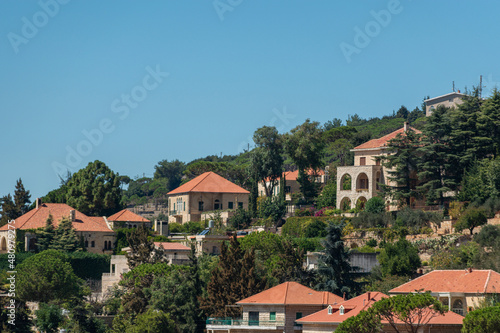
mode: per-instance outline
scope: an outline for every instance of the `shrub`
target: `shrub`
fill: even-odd
[[[374,213],[379,214],[385,212],[385,201],[383,198],[376,196],[377,197],[373,197],[366,202],[364,210],[365,211],[369,213]]]

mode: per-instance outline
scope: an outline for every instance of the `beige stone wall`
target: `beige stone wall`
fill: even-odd
[[[345,198],[349,199],[351,202],[350,208],[356,207],[356,204],[361,197],[368,200],[378,193],[377,186],[377,178],[379,183],[384,183],[384,179],[381,166],[369,165],[364,166],[346,166],[337,168],[337,208],[340,209],[342,203]],[[343,190],[342,184],[342,180],[345,175],[351,175],[351,190]],[[368,183],[368,189],[360,189],[360,179],[366,175]]]
[[[303,324],[303,326],[302,333],[320,333],[331,332],[335,330],[338,326],[339,325],[333,324],[328,324],[324,325],[316,324]]]
[[[216,200],[218,200],[220,210],[226,210],[230,209],[228,204],[232,203],[232,209],[237,210],[239,202],[243,203],[243,208],[248,210],[249,194],[242,193],[238,194],[234,193],[190,193],[186,194],[174,195],[169,197],[169,222],[180,223],[185,223],[191,221],[199,221],[203,218],[203,214],[212,211],[214,212]],[[203,211],[198,210],[200,209],[199,202],[203,202]],[[182,200],[182,205],[179,210],[178,198]]]
[[[436,109],[441,105],[445,107],[455,107],[458,105],[463,103],[463,102],[460,96],[444,96],[444,97],[431,101],[433,102],[426,103],[426,115],[427,117],[431,115],[433,111],[433,106],[435,110]]]
[[[116,238],[115,233],[111,231],[107,232],[81,231],[76,233],[78,237],[83,236],[84,243],[88,241],[88,247],[86,247],[86,250],[91,253],[108,254],[112,254],[114,245]],[[111,249],[105,249],[105,241],[111,242]],[[94,246],[92,246],[92,242],[94,242]]]

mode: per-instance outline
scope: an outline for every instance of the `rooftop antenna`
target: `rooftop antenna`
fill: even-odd
[[[479,97],[481,100],[482,96],[482,90],[483,86],[482,85],[482,75],[480,75],[480,79],[479,92]]]
[[[453,91],[454,93],[455,91],[455,85],[454,81],[452,81]]]

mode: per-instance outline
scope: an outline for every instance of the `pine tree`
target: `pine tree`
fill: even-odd
[[[252,218],[257,217],[258,211],[257,203],[258,193],[258,184],[256,180],[252,179],[250,181],[251,183],[249,201],[249,211],[250,215]]]
[[[352,272],[355,268],[351,267],[349,260],[349,250],[345,248],[342,239],[342,232],[345,225],[343,221],[340,225],[330,223],[327,229],[328,234],[323,243],[325,250],[319,257],[318,275],[321,282],[316,287],[317,290],[329,291],[340,296],[344,294],[351,296],[356,293],[358,286],[354,281]]]
[[[39,231],[37,234],[37,241],[36,245],[39,252],[52,248],[51,246],[53,242],[56,232],[53,223],[53,219],[52,215],[49,214],[49,215],[46,221],[46,224],[43,230]]]
[[[283,283],[289,281],[294,281],[306,285],[310,285],[314,279],[314,274],[306,270],[303,265],[305,257],[305,250],[295,246],[290,239],[282,240],[283,253],[278,254],[278,262],[275,269],[272,273],[274,278],[276,278],[278,283]]]
[[[439,106],[428,119],[424,129],[420,147],[417,150],[420,160],[418,164],[418,178],[422,180],[422,185],[416,188],[425,193],[427,204],[433,204],[438,203],[442,206],[444,203],[444,193],[457,190],[458,185],[457,181],[457,168],[458,160],[449,143],[451,131],[451,123],[448,114],[450,109]]]
[[[164,256],[164,252],[160,249],[156,249],[153,240],[149,236],[149,231],[144,227],[138,227],[131,233],[127,234],[127,238],[130,248],[130,252],[126,254],[128,264],[131,269],[143,263],[152,263],[161,262]]]
[[[74,252],[83,249],[79,246],[80,244],[80,240],[76,234],[75,230],[70,219],[64,217],[59,224],[52,242],[50,248],[62,251],[69,252]]]
[[[1,208],[0,212],[1,216],[0,222],[0,226],[7,224],[9,220],[12,220],[18,217],[16,210],[15,204],[10,194],[7,194],[7,195],[0,198],[0,204]]]
[[[410,205],[412,198],[418,197],[418,193],[416,187],[418,181],[417,174],[417,168],[419,161],[417,153],[417,149],[420,145],[420,135],[410,129],[403,134],[399,134],[393,139],[389,141],[388,146],[390,150],[388,155],[382,158],[384,167],[388,169],[388,179],[396,185],[382,185],[382,190],[385,195],[393,198],[394,201],[398,202],[399,206]]]
[[[212,272],[212,277],[207,286],[207,296],[201,299],[201,307],[209,317],[236,317],[240,316],[239,310],[232,307],[227,307],[227,305],[233,305],[238,301],[259,292],[263,290],[266,282],[260,277],[255,268],[255,255],[253,251],[244,253],[241,249],[235,234],[231,239],[229,248],[224,242],[221,247],[221,253],[218,265]]]
[[[22,182],[21,178],[17,180],[16,186],[14,194],[14,199],[16,212],[18,216],[16,218],[28,212],[30,203],[31,203],[30,199],[31,195],[29,190],[25,190],[24,186]]]
[[[495,88],[491,97],[486,100],[481,106],[482,116],[480,120],[480,125],[486,131],[485,135],[492,140],[490,153],[495,157],[500,156],[500,91]]]

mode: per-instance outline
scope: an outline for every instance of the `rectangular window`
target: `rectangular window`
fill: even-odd
[[[366,165],[366,157],[360,157],[360,165]]]
[[[270,315],[269,320],[272,321],[276,321],[276,312],[270,312]]]
[[[381,165],[381,163],[380,159],[376,159],[376,165],[379,166]]]
[[[243,208],[243,202],[238,202],[238,208]]]
[[[302,318],[302,312],[296,312],[296,319],[298,319]]]
[[[259,312],[254,312],[250,311],[249,314],[249,326],[259,326]]]
[[[199,206],[198,210],[201,211],[205,210],[204,209],[204,202],[203,201],[199,201]]]
[[[290,193],[291,191],[291,186],[286,186],[285,189],[285,193]]]
[[[233,209],[233,202],[228,202],[228,209]]]

